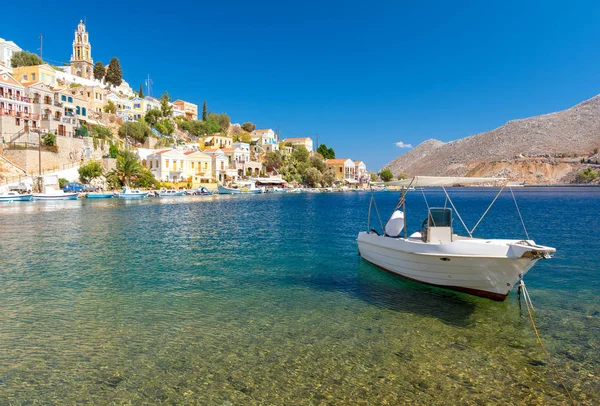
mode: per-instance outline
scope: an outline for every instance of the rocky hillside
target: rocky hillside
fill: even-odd
[[[582,169],[581,159],[588,159],[594,156],[594,150],[600,147],[600,95],[563,111],[524,119],[511,121],[496,129],[447,143],[435,140],[428,140],[386,165],[394,174],[405,173],[411,175],[506,176],[516,180],[538,183],[568,182],[573,180],[576,172]]]

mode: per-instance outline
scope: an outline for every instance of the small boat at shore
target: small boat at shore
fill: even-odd
[[[33,201],[44,201],[67,200],[77,200],[79,196],[79,192],[65,192],[61,190],[54,190],[54,191],[46,189],[46,193],[33,193]]]
[[[169,189],[167,190],[163,190],[158,193],[160,197],[169,197],[184,196],[184,191],[178,191],[173,189]]]
[[[265,187],[256,187],[256,182],[250,181],[237,181],[236,186],[238,187],[226,187],[220,184],[217,185],[219,194],[260,194],[265,193]]]
[[[33,197],[33,194],[19,194],[18,192],[14,191],[8,191],[8,192],[0,194],[0,202],[6,202],[27,201],[31,201]]]
[[[117,193],[116,192],[115,197],[119,198],[128,199],[134,199],[143,198],[147,196],[149,192],[144,192],[136,189],[132,189],[128,187],[125,187],[122,191],[121,193]]]
[[[489,209],[483,215],[473,229],[468,230],[457,211],[457,216],[467,231],[467,236],[459,235],[454,232],[452,225],[452,212],[456,210],[444,186],[499,182],[505,179],[487,178],[450,178],[418,176],[405,181],[389,182],[390,185],[403,187],[400,199],[389,219],[379,233],[368,224],[368,231],[360,231],[357,238],[359,254],[366,261],[384,270],[414,281],[458,291],[498,301],[504,301],[513,287],[540,259],[549,258],[556,252],[555,248],[539,245],[529,238],[526,230],[527,239],[511,239],[475,238],[472,234]],[[423,222],[421,229],[408,236],[406,229],[406,187],[432,186],[442,187],[450,206],[437,208],[428,206],[428,216]],[[371,196],[371,206],[375,196]],[[370,223],[370,205],[368,222]],[[505,183],[498,195],[503,191]]]
[[[90,192],[85,194],[86,198],[91,199],[100,199],[113,198],[115,194],[114,193],[94,192]]]

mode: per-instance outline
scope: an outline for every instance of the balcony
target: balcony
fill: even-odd
[[[18,113],[17,111],[17,116],[21,118],[29,118],[29,113],[25,112],[23,112],[19,111]]]
[[[40,116],[39,114],[30,113],[29,116],[30,119],[35,120],[39,120]]]
[[[59,107],[63,107],[63,103],[58,101],[55,101],[54,104],[54,106]]]

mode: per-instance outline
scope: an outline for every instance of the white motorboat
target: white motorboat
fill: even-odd
[[[513,287],[539,259],[548,258],[556,252],[555,248],[539,245],[530,239],[488,239],[476,238],[471,235],[489,209],[485,213],[472,230],[467,229],[468,237],[455,234],[452,225],[452,215],[454,206],[444,186],[497,182],[505,179],[487,178],[447,178],[418,176],[404,181],[390,182],[391,185],[404,187],[441,186],[452,208],[428,208],[428,217],[423,223],[422,229],[408,236],[406,229],[406,213],[405,188],[401,196],[398,205],[380,233],[372,229],[360,232],[357,239],[359,254],[367,261],[387,271],[415,281],[446,288],[499,301],[504,301]],[[500,189],[499,195],[507,184]],[[464,223],[457,212],[459,220]]]
[[[162,190],[159,192],[159,196],[162,197],[182,196],[184,196],[184,191],[178,191],[173,189],[170,189],[166,190]]]
[[[130,199],[145,198],[148,194],[148,192],[144,192],[137,189],[130,189],[129,187],[125,187],[122,191],[121,193],[117,193],[116,192],[115,197],[119,198]]]
[[[218,194],[260,194],[265,193],[265,187],[256,187],[256,181],[244,181],[240,180],[236,182],[236,187],[225,187],[218,183]]]
[[[66,200],[77,200],[79,196],[79,192],[65,192],[62,190],[56,190],[51,187],[46,186],[43,193],[33,193],[33,201],[43,201]]]
[[[14,191],[9,191],[4,193],[0,193],[0,202],[5,202],[26,201],[31,201],[33,197],[33,194],[19,194],[18,192]]]

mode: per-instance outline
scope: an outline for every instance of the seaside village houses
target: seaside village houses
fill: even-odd
[[[84,137],[80,127],[106,126],[116,133],[118,123],[141,120],[148,111],[161,108],[160,100],[149,95],[140,98],[125,81],[115,88],[93,77],[94,63],[89,33],[81,20],[74,32],[69,66],[58,67],[43,63],[39,65],[16,67],[11,66],[11,59],[15,52],[23,51],[15,42],[0,38],[0,133],[3,156],[29,174],[37,173],[41,155],[42,171],[78,164],[89,158],[100,159],[107,155],[109,146],[106,141],[100,146],[90,137]],[[303,146],[313,154],[315,149],[311,138],[287,138],[280,144],[279,134],[270,129],[256,129],[250,135],[251,143],[235,142],[230,134],[209,134],[198,142],[179,145],[175,148],[152,149],[158,138],[149,139],[144,148],[136,149],[139,159],[153,174],[158,181],[181,182],[194,187],[207,183],[230,183],[245,177],[259,177],[264,174],[263,160],[266,153],[280,151],[288,155],[294,147]],[[326,161],[326,165],[341,183],[353,184],[368,181],[365,164],[347,159],[331,159]],[[179,99],[171,103],[173,109],[172,118],[183,117],[190,120],[198,120],[198,105]],[[55,147],[38,149],[43,133],[53,133],[56,137]],[[111,101],[116,107],[116,115],[105,113],[104,108]],[[153,129],[154,135],[163,136]]]

